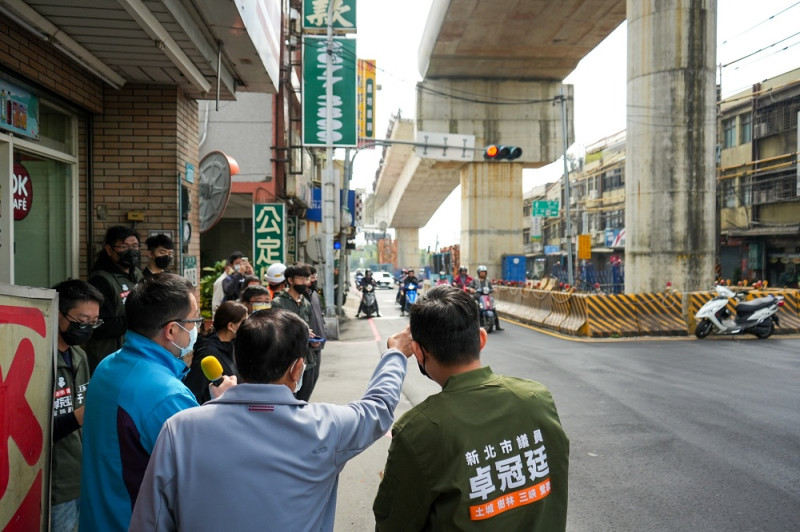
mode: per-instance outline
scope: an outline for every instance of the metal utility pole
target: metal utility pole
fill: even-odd
[[[333,136],[333,55],[334,51],[333,32],[333,15],[335,2],[331,0],[328,2],[327,25],[327,50],[326,73],[326,157],[322,191],[322,206],[324,253],[324,274],[323,293],[326,304],[326,316],[331,317],[335,315],[333,284],[333,268],[334,264],[333,247],[335,196],[337,189],[334,177],[333,154],[334,149]]]
[[[557,98],[561,104],[563,143],[564,186],[565,194],[566,238],[567,236],[567,254],[568,282],[571,287],[574,286],[574,278],[571,219],[570,204],[570,192],[569,173],[567,157],[568,139],[568,134],[566,104],[566,99],[562,85],[561,93]]]

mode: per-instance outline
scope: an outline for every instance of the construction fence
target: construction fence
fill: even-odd
[[[497,311],[503,316],[530,324],[540,326],[571,335],[589,337],[682,336],[694,334],[695,324],[694,316],[703,304],[715,297],[714,291],[683,293],[672,291],[660,293],[634,294],[589,294],[558,290],[553,286],[546,286],[542,289],[499,286],[494,293]],[[784,305],[779,308],[777,315],[780,325],[775,330],[775,334],[800,333],[800,298],[797,289],[748,290],[746,300],[772,295],[784,296]],[[735,303],[732,299],[728,306],[734,314]]]

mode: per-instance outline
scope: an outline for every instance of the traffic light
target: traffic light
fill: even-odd
[[[486,147],[484,151],[484,160],[514,160],[518,158],[522,155],[522,149],[516,146],[494,145],[494,144]]]

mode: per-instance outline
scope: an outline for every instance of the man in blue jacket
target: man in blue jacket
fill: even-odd
[[[81,493],[80,530],[109,532],[128,529],[132,509],[157,436],[164,422],[175,413],[198,405],[193,394],[181,381],[187,372],[199,326],[202,322],[191,282],[172,274],[161,273],[144,281],[133,288],[126,301],[125,312],[128,328],[122,348],[101,361],[92,377],[87,396],[83,432],[83,471]],[[235,382],[230,376],[224,384],[212,391],[217,394]]]

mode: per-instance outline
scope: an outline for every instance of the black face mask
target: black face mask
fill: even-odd
[[[66,331],[61,331],[61,336],[65,343],[71,346],[84,344],[92,337],[93,329],[89,327],[82,329],[79,323],[70,322]]]
[[[140,254],[139,250],[129,249],[123,253],[119,254],[119,264],[126,267],[137,267],[139,263],[140,259]]]
[[[430,376],[425,369],[424,365],[418,362],[418,367],[421,374],[429,379],[433,380]],[[425,360],[425,356],[423,351],[423,361]]]
[[[154,262],[156,266],[161,269],[166,269],[170,264],[172,260],[172,257],[168,255],[160,256],[154,258]]]
[[[311,291],[316,291],[317,289],[317,281],[313,281],[314,282],[310,283],[309,288]]]
[[[303,295],[308,295],[308,285],[292,285],[293,288],[298,294]]]

